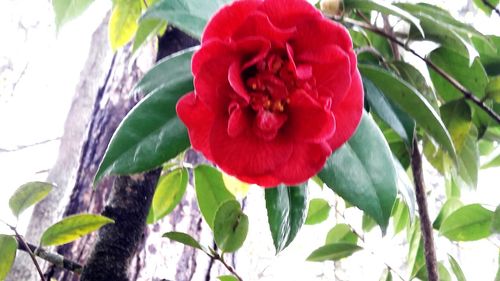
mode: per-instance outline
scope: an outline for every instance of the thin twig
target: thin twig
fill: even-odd
[[[19,241],[22,245],[23,247],[27,249],[27,252],[31,258],[39,274],[40,278],[42,281],[46,281],[46,280],[33,252],[26,242],[22,236],[18,233],[16,228],[12,226],[8,225],[15,234],[17,241]]]
[[[483,4],[490,8],[493,12],[494,10],[500,17],[500,10],[497,8],[492,4],[488,1],[486,0],[482,0]]]
[[[467,99],[473,102],[499,124],[500,124],[500,115],[484,104],[481,100],[454,78],[432,62],[419,54],[404,43],[398,40],[396,37],[386,33],[385,31],[378,28],[370,24],[347,18],[342,19],[346,22],[353,24],[371,31],[385,37],[391,41],[401,46],[407,51],[411,53],[426,63],[428,67],[429,67],[435,71],[446,80],[455,88],[461,92],[465,99]]]
[[[216,260],[220,261],[228,271],[240,281],[243,281],[243,279],[239,276],[235,270],[231,265],[227,264],[223,257],[223,254],[219,255],[218,253],[214,253],[213,258]]]
[[[416,194],[416,198],[421,224],[421,228],[424,245],[425,258],[429,281],[439,281],[439,278],[437,268],[437,262],[433,238],[433,231],[431,221],[429,216],[422,168],[422,157],[419,150],[418,144],[418,140],[415,133],[411,153],[411,164],[415,186]]]

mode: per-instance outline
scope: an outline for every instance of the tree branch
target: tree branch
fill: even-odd
[[[467,99],[473,102],[499,124],[500,124],[500,115],[487,106],[475,95],[461,84],[454,78],[447,73],[438,66],[431,61],[417,53],[417,52],[409,47],[404,43],[400,41],[394,36],[370,24],[347,18],[342,19],[348,23],[350,23],[371,31],[385,37],[391,41],[397,44],[423,61],[427,64],[427,66],[435,71],[446,80],[454,87],[461,92],[465,99]]]
[[[495,12],[500,16],[500,10],[493,5],[487,0],[482,0],[483,4],[490,8],[491,10]]]
[[[225,261],[223,257],[223,254],[219,255],[218,253],[215,253],[212,257],[216,260],[220,261],[228,271],[240,281],[243,281],[242,277],[239,276],[234,268]]]
[[[30,251],[35,255],[42,259],[47,261],[53,264],[58,267],[80,274],[82,272],[83,266],[73,261],[67,259],[63,256],[58,254],[48,252],[46,249],[41,248],[29,243],[22,243],[18,238],[18,249],[22,251],[29,252]]]
[[[15,227],[8,225],[15,234],[17,242],[18,240],[18,246],[19,244],[21,245],[27,249],[27,252],[32,260],[39,274],[40,278],[42,281],[46,281],[46,280],[38,263],[36,259],[34,254],[28,246],[26,242],[22,236],[18,233],[16,227]]]
[[[425,258],[429,281],[439,281],[437,266],[437,262],[433,239],[433,231],[431,221],[429,217],[423,174],[422,167],[422,158],[419,149],[416,134],[413,139],[413,143],[411,153],[411,163],[416,193],[416,197],[421,224],[421,228],[424,245]]]

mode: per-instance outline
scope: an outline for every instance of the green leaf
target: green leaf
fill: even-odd
[[[496,167],[500,166],[500,154],[497,155],[483,165],[482,164],[481,169],[484,169]]]
[[[438,262],[438,270],[439,280],[442,281],[452,281],[451,276],[447,269],[442,262]],[[417,277],[419,280],[428,281],[428,275],[426,266],[421,266],[417,273],[415,277]]]
[[[219,248],[225,252],[233,252],[239,249],[243,244],[247,236],[249,224],[248,218],[242,211],[239,202],[235,200],[229,200],[221,204],[216,212],[214,222],[214,238]]]
[[[425,34],[421,27],[419,19],[413,16],[409,13],[401,9],[386,2],[374,0],[367,1],[365,0],[344,0],[343,2],[345,10],[357,9],[357,10],[370,13],[374,10],[382,13],[388,15],[393,15],[405,20],[410,23],[414,26],[420,31],[422,36]]]
[[[453,272],[457,280],[458,281],[466,281],[465,275],[464,274],[459,264],[455,259],[454,257],[448,254],[448,259],[451,266]]]
[[[141,11],[142,9],[140,0],[114,0],[113,7],[111,15],[108,26],[108,35],[110,44],[113,51],[115,51],[126,44],[132,39],[138,28],[138,20],[141,15]]]
[[[387,100],[387,99],[373,83],[369,79],[365,78],[363,82],[367,100],[374,112],[388,125],[403,139],[407,146],[410,146],[413,138],[413,133],[415,126],[415,122],[406,114]]]
[[[16,239],[11,236],[7,235],[0,234],[0,257],[2,257],[0,260],[0,280],[4,280],[10,271],[15,259],[18,246]]]
[[[493,10],[489,6],[485,5],[483,0],[473,0],[473,2],[476,6],[478,8],[482,11],[487,15],[489,16],[492,14]],[[500,0],[486,0],[494,7],[495,7],[499,4]]]
[[[44,182],[30,182],[20,186],[11,197],[9,200],[9,206],[13,214],[17,217],[24,211],[28,208],[32,206],[40,201],[46,197],[52,190],[52,184]]]
[[[468,136],[472,126],[472,114],[471,110],[469,106],[464,99],[457,100],[451,101],[441,106],[440,110],[443,122],[447,127],[455,146],[457,152],[460,152],[467,136]]]
[[[493,215],[491,226],[491,231],[494,233],[500,233],[500,205],[498,205]]]
[[[500,75],[497,75],[497,76],[490,78],[485,90],[486,91],[486,95],[488,98],[493,99],[496,103],[500,103]]]
[[[181,200],[186,190],[188,179],[188,173],[186,169],[182,168],[183,169],[177,169],[165,175],[161,176],[158,181],[150,209],[148,214],[147,221],[148,224],[154,223],[169,214],[178,204]]]
[[[474,59],[472,65],[469,64],[468,58],[452,50],[441,47],[431,52],[428,57],[432,62],[459,82],[466,88],[471,91],[474,95],[480,99],[485,96],[485,90],[488,80],[486,72],[478,59]],[[430,68],[429,73],[437,93],[441,97],[446,101],[463,98],[463,94],[455,88],[439,74]]]
[[[146,19],[139,22],[138,28],[136,32],[133,44],[132,51],[134,53],[151,37],[159,32],[159,31],[166,26],[166,22],[164,20],[156,19]]]
[[[53,246],[65,244],[73,241],[93,232],[103,226],[110,223],[114,223],[114,220],[100,215],[90,214],[79,214],[75,215],[69,216],[46,229],[42,235],[40,244],[43,246]]]
[[[358,240],[358,237],[351,229],[347,224],[336,224],[328,233],[324,244],[345,243],[356,244]]]
[[[217,278],[221,281],[240,281],[237,278],[232,275],[224,275],[222,276],[218,276]]]
[[[275,188],[269,188],[265,189],[265,196],[268,221],[274,244],[277,253],[278,253],[287,247],[292,242],[305,221],[307,205],[307,189],[305,184],[297,186],[287,186],[281,185]]]
[[[377,224],[377,222],[372,218],[365,213],[363,213],[362,218],[362,230],[365,232],[370,232]]]
[[[191,236],[190,235],[185,233],[172,231],[173,232],[168,232],[162,235],[162,237],[164,237],[183,244],[204,251],[203,247]]]
[[[152,18],[163,19],[190,35],[196,38],[200,39],[206,24],[211,17],[221,6],[230,2],[229,0],[218,0],[214,1],[198,0],[191,0],[187,1],[183,0],[161,0],[149,8],[143,16],[142,20]]]
[[[473,204],[471,205],[464,206],[450,214],[442,223],[440,229],[440,233],[452,241],[473,241],[488,237],[492,233],[490,228],[493,216],[493,212],[483,207],[479,204]]]
[[[380,226],[384,234],[386,229],[394,202],[396,198],[397,186],[397,178],[390,150],[381,132],[373,120],[365,113],[364,113],[359,126],[356,132],[347,143],[334,152],[318,175],[325,184],[344,199],[362,210],[373,218]]]
[[[315,250],[307,257],[307,261],[317,262],[321,262],[330,260],[337,261],[341,259],[349,256],[358,251],[362,249],[360,246],[354,244],[348,243],[336,243],[332,244],[325,245]]]
[[[198,47],[193,47],[175,53],[160,60],[154,67],[147,72],[134,88],[133,93],[141,93],[148,94],[154,91],[158,91],[160,89],[170,89],[182,84],[188,83],[192,83],[193,78],[191,72],[191,60],[194,53]]]
[[[196,194],[200,210],[205,220],[212,230],[214,230],[214,221],[217,209],[227,200],[234,200],[235,198],[226,188],[223,181],[221,172],[212,167],[204,165],[199,165],[194,170]]]
[[[146,97],[131,110],[123,120],[115,132],[112,138],[95,177],[95,183],[107,174],[129,174],[143,172],[152,169],[173,158],[190,146],[186,128],[178,118],[175,109],[178,99],[186,93],[192,90],[193,86],[191,81],[184,81],[158,89]]]
[[[424,97],[413,87],[396,76],[378,67],[366,65],[359,65],[359,68],[364,77],[369,78],[383,93],[416,121],[418,125],[425,129],[454,159],[455,157],[455,149],[453,143],[449,134],[438,114]]]
[[[480,54],[480,60],[488,74],[490,76],[500,75],[500,36],[489,35],[487,37],[490,43],[479,40],[472,38],[474,45]],[[493,48],[490,46],[493,45]]]
[[[308,210],[305,222],[306,225],[312,225],[320,223],[324,221],[328,218],[331,207],[327,200],[317,198],[310,200]]]
[[[56,29],[58,30],[66,23],[81,15],[90,5],[95,0],[53,0],[52,5],[54,10],[55,16]]]
[[[395,169],[397,174],[398,180],[398,189],[408,209],[409,215],[410,221],[415,217],[416,209],[416,199],[415,192],[413,188],[413,184],[410,179],[407,173],[399,161],[393,157],[393,161]]]
[[[391,271],[387,268],[386,268],[383,273],[380,279],[378,280],[383,281],[393,281],[393,279]]]
[[[443,205],[440,210],[437,216],[432,225],[434,229],[439,230],[443,221],[452,213],[457,210],[463,206],[463,203],[457,198],[452,197],[447,200]]]
[[[409,211],[408,207],[405,203],[400,200],[397,200],[395,205],[394,206],[393,211],[394,233],[394,234],[398,234],[400,232],[407,226],[410,221]]]
[[[425,263],[424,250],[422,238],[420,228],[420,221],[416,220],[414,224],[411,227],[409,231],[409,236],[408,241],[409,241],[408,264],[408,268],[411,269],[410,279],[414,278],[418,273],[421,268],[425,268]]]

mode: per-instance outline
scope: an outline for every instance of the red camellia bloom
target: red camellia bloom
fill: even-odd
[[[201,40],[201,47],[195,54],[192,61],[195,91],[184,96],[177,104],[178,115],[187,127],[192,146],[227,173],[247,182],[269,187],[282,183],[290,185],[304,182],[320,170],[331,153],[349,139],[356,129],[362,113],[363,101],[363,91],[350,36],[344,27],[323,17],[314,7],[304,0],[239,0],[219,10],[208,23]]]

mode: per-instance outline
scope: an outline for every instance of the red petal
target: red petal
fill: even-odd
[[[246,176],[250,177],[258,175],[267,175],[288,161],[292,152],[292,145],[285,139],[279,136],[270,141],[266,141],[254,135],[252,130],[246,130],[236,137],[230,137],[227,133],[228,121],[220,117],[215,119],[209,138],[210,146],[213,157],[213,162],[220,166],[222,169],[230,174],[238,176]]]
[[[191,92],[181,97],[176,106],[176,110],[178,115],[181,120],[187,127],[191,144],[193,148],[203,153],[206,158],[210,160],[213,159],[208,141],[214,117],[211,111],[197,98],[193,92]]]
[[[332,108],[336,121],[336,125],[337,125],[335,133],[332,138],[329,139],[328,142],[333,152],[335,150],[347,141],[355,131],[360,121],[363,109],[363,88],[361,78],[357,68],[353,74],[351,87],[343,100]]]
[[[216,38],[227,41],[238,27],[244,22],[249,14],[260,6],[263,1],[261,0],[244,0],[240,1],[236,1],[229,5],[225,6],[214,15],[208,23],[204,31],[201,42],[203,43],[208,40]]]
[[[265,38],[271,41],[279,46],[284,46],[284,44],[288,39],[292,37],[295,32],[295,28],[282,29],[275,26],[271,23],[267,15],[261,12],[252,12],[243,23],[235,32],[233,38],[236,39],[245,38],[249,36],[260,36]]]
[[[237,137],[250,127],[250,119],[245,111],[241,109],[241,108],[238,103],[234,103],[232,107],[234,108],[230,108],[230,116],[228,121],[227,134],[231,137]]]
[[[279,130],[287,120],[287,115],[283,114],[275,113],[270,112],[266,110],[260,110],[257,114],[254,123],[254,131],[256,135],[266,140],[271,140],[275,138]]]
[[[326,142],[320,143],[305,143],[294,146],[294,150],[289,162],[274,174],[283,183],[289,185],[296,185],[304,182],[316,174],[321,170],[332,151]]]
[[[270,188],[275,187],[283,182],[280,180],[275,177],[271,175],[253,176],[249,177],[240,175],[240,176],[233,175],[235,176],[240,180],[244,182],[255,184],[256,184],[265,188]]]
[[[317,89],[320,96],[325,96],[332,97],[332,104],[335,105],[343,99],[349,88],[351,83],[351,71],[352,69],[350,59],[347,53],[342,50],[338,45],[331,45],[318,50],[319,49],[304,52],[297,56],[299,61],[309,63],[312,67],[313,71],[313,75],[316,80]]]
[[[232,55],[232,49],[229,44],[217,39],[204,43],[202,46],[194,55],[192,61],[192,72],[195,77],[198,74],[201,68],[204,63],[215,58],[222,57],[227,57]]]
[[[284,28],[295,27],[297,23],[297,20],[307,17],[313,16],[314,17],[323,17],[319,11],[306,1],[302,0],[266,0],[258,9],[268,16],[271,22],[275,25],[279,27]]]
[[[255,64],[259,61],[265,58],[271,49],[271,45],[270,41],[262,37],[256,36],[251,36],[238,41],[237,41],[235,45],[235,49],[237,50],[239,55],[245,60],[242,68],[243,70]]]
[[[349,33],[345,27],[338,23],[324,18],[322,16],[318,17],[309,17],[300,19],[296,21],[297,31],[294,37],[293,43],[292,45],[297,55],[301,54],[301,53],[316,49],[320,49],[326,46],[333,45],[337,45],[346,52],[352,49],[352,42]]]
[[[232,88],[246,103],[250,103],[250,97],[246,89],[241,77],[242,71],[241,65],[239,61],[234,61],[231,65],[229,69],[228,78],[230,84]]]
[[[284,134],[288,137],[300,142],[323,142],[332,136],[335,131],[335,127],[336,121],[333,116],[332,112],[325,110],[325,106],[316,101],[303,91],[296,91],[290,98],[290,103],[288,106],[288,120],[284,129]]]

